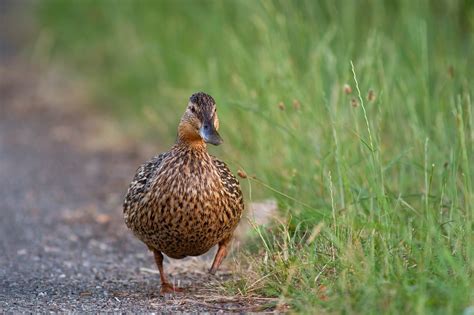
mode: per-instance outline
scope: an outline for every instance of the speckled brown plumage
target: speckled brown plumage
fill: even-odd
[[[124,216],[126,224],[140,240],[144,242],[154,253],[162,278],[162,284],[169,285],[162,271],[162,252],[173,259],[204,254],[214,245],[219,244],[219,249],[211,271],[215,272],[227,251],[227,246],[241,217],[244,205],[239,183],[228,168],[225,163],[208,154],[205,142],[219,144],[222,140],[217,132],[218,122],[214,99],[207,94],[197,93],[192,96],[178,128],[178,140],[170,151],[159,155],[139,167],[127,193],[124,204]]]

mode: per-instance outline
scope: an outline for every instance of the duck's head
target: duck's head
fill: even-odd
[[[218,132],[219,122],[216,110],[216,105],[214,99],[209,95],[199,91],[191,96],[186,110],[181,119],[178,130],[178,135],[179,139],[191,144],[196,143],[201,143],[203,142],[218,145],[222,143],[223,141]]]

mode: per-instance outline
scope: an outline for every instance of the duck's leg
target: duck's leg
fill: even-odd
[[[209,271],[210,274],[215,274],[217,270],[226,256],[228,251],[228,247],[231,240],[232,238],[232,234],[231,236],[221,241],[218,245],[218,249],[216,254],[211,268]]]
[[[183,292],[183,289],[178,287],[173,286],[168,280],[165,273],[164,274],[163,263],[163,255],[160,251],[154,250],[153,250],[155,261],[157,266],[159,270],[161,282],[161,287],[160,294],[179,292]]]

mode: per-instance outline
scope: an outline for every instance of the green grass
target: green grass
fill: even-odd
[[[230,291],[280,296],[298,312],[355,313],[461,313],[474,303],[474,158],[473,78],[474,74],[474,4],[470,1],[249,1],[75,1],[47,0],[38,4],[39,35],[33,49],[50,62],[65,63],[88,83],[97,100],[126,123],[132,121],[165,147],[174,141],[177,122],[191,93],[200,90],[208,91],[217,101],[225,145],[213,150],[236,170],[240,168],[256,178],[242,181],[248,201],[272,196],[277,199],[284,222],[255,230],[253,239],[243,255],[250,266],[243,279],[227,284]],[[344,83],[352,87],[352,94],[343,93]],[[369,89],[375,93],[375,99],[368,100]]]

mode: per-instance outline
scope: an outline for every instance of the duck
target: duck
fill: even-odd
[[[179,123],[176,141],[170,150],[155,156],[140,166],[128,188],[123,205],[123,212],[125,223],[135,236],[144,243],[153,254],[160,275],[161,287],[160,294],[182,292],[184,289],[171,285],[163,269],[163,254],[171,258],[180,259],[189,256],[198,256],[207,252],[217,244],[218,248],[209,272],[215,274],[228,252],[233,235],[244,210],[244,200],[239,182],[224,162],[207,152],[207,144],[220,145],[223,141],[218,131],[219,125],[216,103],[213,97],[203,92],[197,92],[191,96]]]

